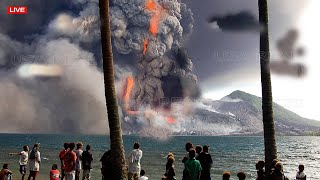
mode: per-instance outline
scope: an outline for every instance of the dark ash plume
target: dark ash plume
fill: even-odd
[[[286,75],[296,77],[300,77],[304,76],[307,72],[307,69],[304,64],[300,63],[293,63],[292,60],[296,57],[305,55],[304,54],[304,48],[302,47],[296,47],[296,44],[299,36],[299,32],[295,29],[290,29],[286,34],[286,35],[277,42],[277,48],[279,52],[280,56],[280,60],[276,61],[271,61],[270,63],[270,67],[272,72],[280,75]]]
[[[212,23],[215,27],[216,28],[220,29],[223,31],[254,31],[259,32],[260,27],[258,21],[252,13],[247,11],[243,11],[236,14],[230,14],[223,16],[213,16],[208,19],[208,23]]]
[[[183,41],[192,31],[193,25],[193,15],[190,9],[183,3],[179,0],[168,0],[154,1],[162,10],[157,34],[155,36],[149,32],[150,19],[153,13],[145,8],[147,0],[134,0],[126,2],[119,0],[112,0],[110,8],[111,14],[111,29],[112,33],[114,50],[119,54],[126,55],[127,61],[137,61],[137,66],[134,87],[131,94],[131,100],[136,108],[145,104],[149,104],[153,106],[159,106],[161,99],[182,98],[189,96],[194,98],[199,96],[199,89],[197,85],[197,77],[192,72],[192,62],[185,51],[181,49]],[[145,53],[143,55],[145,39],[148,43]]]

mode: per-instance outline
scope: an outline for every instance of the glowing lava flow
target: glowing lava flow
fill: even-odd
[[[134,78],[131,76],[129,76],[128,78],[127,76],[125,92],[124,96],[125,106],[126,110],[130,109],[129,108],[130,95],[133,87],[134,85]]]
[[[163,9],[158,3],[153,0],[147,0],[145,7],[147,10],[151,11],[152,15],[150,20],[150,24],[149,29],[150,33],[154,36],[156,36],[158,32],[159,23],[160,23],[161,16]]]
[[[138,116],[142,115],[146,118],[152,119],[155,115],[153,114],[161,113],[159,114],[164,115],[165,118],[163,119],[169,124],[174,124],[176,123],[176,119],[175,118],[171,116],[167,116],[169,112],[168,110],[164,110],[160,108],[155,109],[157,110],[152,110],[140,111],[130,110],[129,104],[130,100],[130,95],[134,85],[134,79],[132,76],[128,76],[126,80],[126,84],[124,88],[124,93],[123,97],[124,99],[124,103],[125,109],[127,114],[131,116]]]
[[[160,22],[162,14],[163,14],[164,10],[157,2],[158,1],[152,0],[146,0],[145,9],[150,11],[151,13],[150,23],[149,27],[149,31],[155,38],[157,34]],[[147,50],[148,44],[148,40],[146,37],[143,42],[143,54],[145,55]]]
[[[147,50],[148,42],[148,40],[146,38],[144,41],[144,45],[143,54],[145,55]]]
[[[175,124],[176,123],[176,119],[172,117],[166,117],[166,121],[170,124]]]

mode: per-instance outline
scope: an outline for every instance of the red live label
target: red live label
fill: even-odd
[[[7,13],[10,14],[27,14],[27,7],[25,6],[8,6],[7,9]]]

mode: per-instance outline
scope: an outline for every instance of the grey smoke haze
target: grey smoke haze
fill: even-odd
[[[244,11],[234,14],[230,14],[223,16],[219,16],[215,15],[210,17],[208,20],[208,22],[213,24],[214,27],[223,31],[259,31],[259,23],[257,19],[256,20],[255,15],[248,11]]]
[[[94,50],[86,49],[84,45],[99,42],[98,1],[82,0],[84,1],[72,1],[72,6],[85,8],[76,14],[65,12],[51,15],[52,19],[45,24],[41,33],[30,35],[31,42],[16,40],[11,35],[6,33],[10,28],[0,33],[0,89],[0,106],[3,107],[0,112],[1,123],[9,125],[0,128],[0,132],[29,132],[82,133],[106,133],[108,129],[103,84],[103,76],[97,64],[98,60]],[[192,62],[183,48],[183,41],[192,31],[192,14],[185,4],[175,0],[161,1],[162,5],[167,8],[166,16],[161,21],[157,38],[148,35],[148,26],[141,27],[140,21],[144,21],[149,24],[150,12],[140,10],[141,15],[131,16],[127,13],[138,13],[131,10],[143,8],[145,1],[129,1],[134,8],[130,8],[121,1],[111,1],[111,7],[112,15],[118,15],[111,17],[113,38],[115,54],[116,86],[120,97],[126,77],[133,74],[139,78],[143,74],[147,74],[146,78],[139,82],[148,81],[142,89],[148,89],[156,81],[161,81],[156,84],[161,86],[162,93],[170,94],[174,91],[169,91],[173,84],[178,82],[180,90],[177,96],[188,95],[193,96],[191,90],[195,89],[198,94],[197,79],[192,73]],[[56,64],[63,68],[63,73],[60,77],[52,78],[21,78],[18,73],[20,65],[33,63]],[[157,114],[152,118],[153,122],[149,130],[160,128],[159,133],[152,136],[162,136],[162,131],[168,132],[180,127],[183,117],[179,113],[175,115],[178,123],[174,126],[170,126],[164,121],[166,117],[162,114]],[[148,59],[141,59],[142,39],[133,38],[135,34],[142,38],[144,32],[150,39],[147,54]],[[138,67],[126,67],[121,63],[120,58],[134,62]],[[147,68],[139,69],[139,60]],[[127,40],[126,45],[122,47],[123,39]],[[131,46],[130,41],[135,41],[136,46]],[[127,15],[121,19],[120,13]],[[124,25],[122,21],[128,21]],[[136,117],[142,120],[143,117]],[[34,28],[30,28],[31,33]],[[153,57],[158,57],[154,61]],[[183,89],[188,91],[182,92]],[[120,108],[121,117],[122,113]]]
[[[301,77],[305,75],[307,71],[307,69],[305,65],[301,63],[297,63],[293,62],[293,59],[297,57],[305,55],[304,54],[304,48],[296,46],[299,36],[299,32],[295,29],[291,29],[281,38],[277,41],[277,49],[279,52],[280,56],[280,60],[271,61],[270,66],[272,72],[281,75],[285,75],[295,77]]]
[[[45,29],[43,34],[37,34],[33,35],[34,39],[31,43],[20,42],[3,33],[0,33],[0,61],[2,66],[8,69],[1,69],[0,86],[0,107],[1,105],[0,117],[1,123],[7,125],[0,128],[0,132],[40,132],[71,133],[82,133],[99,134],[108,132],[103,83],[103,76],[96,64],[95,56],[90,52],[80,47],[81,42],[92,42],[97,41],[98,33],[97,25],[93,23],[97,8],[96,3],[89,1],[87,6],[81,11],[78,16],[70,15],[63,13],[57,15],[50,21]],[[56,64],[61,66],[64,72],[62,76],[54,78],[22,78],[17,73],[21,64],[30,64],[35,63]]]
[[[0,127],[1,132],[39,132],[90,133],[103,133],[107,132],[107,122],[104,98],[103,85],[103,77],[101,73],[92,62],[94,62],[92,54],[81,49],[78,45],[70,43],[68,39],[49,40],[46,44],[39,43],[34,51],[40,56],[47,60],[45,63],[50,63],[52,58],[60,59],[60,61],[54,61],[64,69],[64,74],[60,77],[44,79],[32,78],[23,78],[19,77],[17,71],[12,70],[1,77],[0,80],[1,98],[0,103],[2,107],[0,117],[2,123],[8,125]],[[88,59],[81,59],[86,56]]]

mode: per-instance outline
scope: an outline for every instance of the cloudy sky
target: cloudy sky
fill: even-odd
[[[250,11],[258,20],[258,12],[256,4],[251,0],[244,1],[230,0],[226,1],[222,0],[217,0],[213,1],[206,1],[202,3],[191,2],[195,18],[195,26],[193,34],[188,44],[189,51],[194,59],[195,69],[200,81],[204,96],[213,99],[218,99],[235,90],[239,89],[256,95],[261,96],[259,54],[259,34],[252,32],[231,32],[217,31],[207,24],[207,18],[216,14],[220,15],[229,14],[234,14],[243,11]],[[302,63],[306,65],[307,71],[306,75],[300,78],[294,77],[296,76],[272,74],[273,95],[274,101],[299,114],[306,117],[320,120],[320,115],[317,111],[317,103],[320,99],[319,92],[319,86],[316,82],[320,74],[317,70],[320,64],[317,58],[316,42],[320,40],[318,32],[320,26],[315,23],[315,19],[319,16],[315,7],[319,6],[319,2],[315,0],[309,0],[305,1],[297,0],[288,0],[282,1],[270,0],[269,6],[270,24],[269,30],[270,34],[271,58],[275,61],[281,59],[277,46],[277,41],[285,36],[290,29],[297,29],[300,33],[296,47],[305,47],[305,55],[300,57],[296,57],[292,59],[292,63]]]
[[[19,0],[5,0],[0,2],[0,107],[0,121],[13,119],[7,129],[0,131],[17,132],[33,130],[38,131],[69,131],[68,127],[61,128],[60,123],[68,122],[77,127],[72,129],[76,132],[85,130],[89,133],[104,132],[103,125],[106,118],[104,109],[103,78],[101,71],[101,53],[99,37],[99,26],[95,23],[98,12],[97,0],[66,0],[54,1],[32,0],[25,1]],[[228,16],[238,16],[236,20],[231,22],[240,24],[249,23],[253,28],[258,18],[258,9],[256,0],[204,0],[200,2],[189,0],[184,0],[193,13],[193,33],[183,42],[193,63],[194,73],[198,78],[203,97],[214,99],[219,99],[235,90],[242,90],[260,96],[259,37],[258,31],[250,30],[237,31],[237,27],[230,27],[233,31],[226,30],[223,21]],[[269,0],[271,53],[272,61],[281,59],[276,43],[285,36],[290,29],[296,29],[300,34],[296,43],[296,47],[304,47],[304,55],[291,59],[291,63],[301,62],[307,66],[307,74],[301,78],[288,75],[280,75],[272,74],[273,91],[274,101],[305,117],[320,120],[320,115],[317,111],[317,103],[320,99],[319,93],[320,89],[316,82],[319,76],[316,44],[319,40],[319,25],[315,23],[318,16],[316,7],[320,7],[319,0]],[[57,80],[49,80],[25,79],[22,74],[31,67],[21,65],[33,62],[57,64],[64,68],[63,75]],[[7,15],[7,9],[8,5],[28,5],[28,15]],[[115,59],[116,63],[131,66],[133,61],[129,60],[123,62]],[[213,17],[223,19],[215,24],[207,21]],[[123,75],[127,70],[117,67],[116,72]],[[24,119],[24,130],[18,129],[21,125],[19,119]],[[41,124],[40,129],[35,129],[34,124]],[[115,55],[123,60],[126,56]],[[71,119],[79,119],[76,123]],[[138,3],[143,0],[133,0]]]

